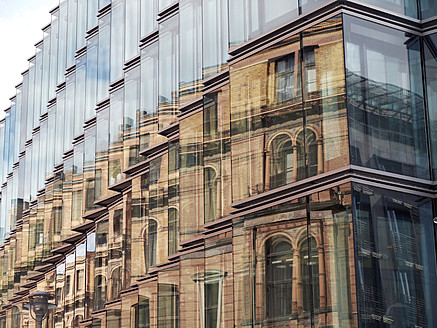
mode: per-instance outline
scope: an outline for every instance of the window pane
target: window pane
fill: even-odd
[[[347,16],[345,16],[346,79],[347,83],[349,124],[351,159],[352,164],[359,165],[385,171],[407,175],[425,179],[429,179],[428,157],[426,143],[425,126],[419,45],[419,41],[413,35],[407,35],[403,32]]]

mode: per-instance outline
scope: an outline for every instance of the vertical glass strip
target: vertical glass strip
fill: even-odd
[[[181,0],[179,6],[179,27],[180,48],[179,79],[179,103],[181,104],[192,101],[197,98],[201,87],[202,73],[202,4],[201,0]]]
[[[179,55],[178,36],[178,16],[174,16],[159,24],[159,33],[160,37],[159,42],[159,58],[158,81],[159,85],[158,92],[158,112],[159,128],[161,129],[173,123],[176,118],[178,103],[178,87],[179,83],[178,72]]]
[[[125,29],[125,0],[112,0],[111,19],[111,28],[110,67],[110,82],[112,82],[122,77],[123,77],[124,51]]]
[[[110,25],[111,15],[106,15],[99,19],[98,50],[98,61],[97,84],[97,102],[98,102],[104,99],[108,96],[109,80],[110,66],[109,68],[110,60],[110,44],[111,40],[110,35]]]

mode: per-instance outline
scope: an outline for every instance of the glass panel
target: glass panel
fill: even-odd
[[[130,150],[129,158],[124,158],[124,163],[125,167],[132,166],[138,162],[139,136],[138,132],[139,126],[139,118],[141,114],[140,109],[140,75],[141,73],[140,66],[137,66],[125,73],[125,95],[124,120],[124,148],[127,155],[127,150]]]
[[[76,49],[80,49],[86,45],[86,41],[85,39],[87,28],[87,0],[77,0],[77,29],[76,34],[77,32],[77,39],[76,37],[77,44]]]
[[[174,0],[159,0],[159,11],[163,10],[164,9],[176,1]]]
[[[41,112],[41,98],[42,86],[43,64],[43,44],[40,43],[36,48],[35,71],[35,82],[34,105],[34,109],[33,126],[36,127],[39,125],[40,116]]]
[[[300,179],[305,177],[304,140],[300,140],[300,161],[298,161],[299,148],[297,135],[303,130],[303,112],[301,82],[301,72],[292,68],[300,66],[299,54],[301,46],[299,37],[294,37],[283,42],[280,47],[265,51],[262,56],[258,56],[254,59],[250,58],[250,63],[242,63],[230,71],[231,127],[232,161],[232,184],[233,202],[251,195],[254,195],[286,183],[298,181],[298,172],[301,172]],[[291,142],[293,149],[293,155],[289,150]],[[283,151],[282,160],[278,153]],[[273,149],[275,145],[279,145],[279,149]],[[260,170],[265,164],[264,173]],[[269,151],[262,154],[265,148]]]
[[[83,132],[84,116],[85,101],[86,99],[85,94],[86,80],[86,70],[87,72],[86,63],[86,56],[82,56],[77,59],[76,68],[76,75],[75,98],[74,123],[73,136],[75,137]]]
[[[203,114],[204,113],[200,112],[180,121],[180,203],[185,205],[181,208],[180,217],[180,224],[181,242],[194,238],[199,235],[202,230],[204,222],[203,216],[204,212],[203,203],[203,190],[204,184],[203,180],[204,176],[202,164]]]
[[[108,155],[109,133],[109,109],[105,108],[97,113],[96,138],[96,151],[95,160],[96,164],[95,169],[95,199],[99,199],[101,197],[105,197],[108,191],[106,186],[108,181]]]
[[[364,2],[380,7],[392,12],[405,15],[416,18],[418,18],[418,11],[417,13],[418,6],[418,2],[421,2],[427,8],[427,4],[422,2],[424,0],[395,0],[397,1],[389,0],[365,0]],[[427,0],[424,1],[427,2]]]
[[[120,118],[123,116],[124,94],[124,89],[120,89],[110,95],[111,102],[110,107],[109,134],[109,173],[108,179],[109,186],[122,180],[122,170],[123,148],[123,122]]]
[[[97,223],[96,232],[96,253],[94,261],[94,271],[95,269],[94,278],[94,310],[99,310],[104,308],[106,302],[107,294],[107,282],[106,275],[107,277],[108,255],[108,248],[107,244],[108,240],[108,220],[104,220]]]
[[[86,317],[90,315],[90,314],[94,309],[94,297],[95,299],[94,290],[94,285],[93,287],[94,279],[93,272],[95,268],[96,243],[96,233],[94,232],[87,235],[86,244],[86,282],[85,286],[86,290],[85,297],[85,303]]]
[[[66,64],[67,54],[67,42],[68,6],[67,1],[61,1],[59,8],[59,19],[58,23],[59,29],[58,39],[57,66],[57,78],[56,85],[62,83],[65,79],[65,69],[67,68]]]
[[[226,65],[226,61],[228,57],[228,1],[224,0],[203,0],[203,63],[203,79],[204,79],[222,70]]]
[[[50,63],[49,90],[48,88],[49,95],[48,99],[50,100],[56,96],[57,77],[58,55],[59,23],[58,16],[59,18],[59,10],[52,13],[51,22],[50,45]],[[24,79],[23,81],[23,87],[24,85]]]
[[[179,327],[178,321],[179,317],[179,294],[177,285],[168,284],[164,283],[160,283],[158,286],[158,328],[174,328]]]
[[[51,39],[51,27],[49,26],[44,30],[43,49],[43,60],[42,79],[41,102],[41,114],[47,113],[47,105],[49,98],[49,92],[50,66],[51,44],[50,45]],[[17,100],[18,102],[18,97]]]
[[[47,171],[46,166],[47,162],[48,132],[48,120],[46,119],[41,123],[40,130],[40,139],[39,162],[38,185],[38,190],[43,189],[45,185],[46,171]]]
[[[77,4],[78,0],[68,0],[68,19],[67,36],[66,69],[74,64],[74,57],[76,52],[77,46],[76,38],[77,34],[76,27],[77,29],[77,14],[78,8]]]
[[[98,11],[99,3],[98,1],[87,1],[87,7],[88,5],[87,14],[87,30],[89,30],[94,27],[98,24],[97,15]]]
[[[64,141],[64,151],[71,149],[74,135],[73,136],[74,128],[74,122],[76,113],[75,112],[75,89],[76,85],[75,81],[76,77],[75,74],[70,74],[72,75],[67,76],[66,89],[66,96],[64,118],[65,120],[63,133]]]
[[[360,304],[359,313],[363,327],[372,327],[380,324],[380,320],[394,327],[420,326],[425,327],[431,325],[436,320],[435,313],[432,309],[436,299],[435,291],[437,287],[435,252],[435,241],[431,200],[426,198],[412,195],[401,192],[394,192],[358,184],[353,184],[353,190],[355,247],[357,254],[357,273],[358,299]]]
[[[424,54],[425,64],[427,105],[428,113],[429,131],[431,147],[432,172],[435,180],[437,176],[437,153],[436,149],[437,143],[437,104],[437,55],[436,51],[437,39],[437,34],[435,34],[424,37]]]
[[[230,125],[229,88],[225,87],[219,92],[204,97],[203,124],[203,156],[204,178],[204,200],[205,222],[210,222],[226,215],[230,213],[231,195],[230,158]]]
[[[34,93],[35,71],[35,67],[34,63],[35,59],[34,58],[30,60],[29,65],[28,83],[27,106],[27,124],[26,141],[30,139],[32,136],[32,131],[35,126],[33,125],[34,105]]]
[[[110,28],[111,16],[109,15],[105,15],[99,19],[98,49],[98,60],[97,83],[97,103],[104,99],[108,96],[110,66],[110,52],[111,32]],[[93,106],[96,104],[92,104]]]
[[[85,121],[95,116],[96,99],[98,72],[98,36],[95,36],[87,40],[86,67],[86,102],[85,117]]]
[[[241,0],[229,1],[230,39],[231,48],[281,25],[298,15],[298,4],[297,0],[290,1],[286,0],[278,0],[273,3],[267,0],[257,0],[253,1]]]
[[[54,164],[55,147],[56,143],[55,139],[56,131],[56,105],[52,105],[48,110],[48,123],[47,146],[47,151],[46,156],[47,160],[46,167],[46,176],[50,175],[53,171]]]
[[[159,33],[160,37],[159,42],[159,58],[158,81],[159,85],[158,92],[158,102],[159,128],[161,129],[173,123],[176,118],[178,102],[178,87],[179,83],[178,74],[178,64],[179,60],[178,47],[178,16],[175,16],[163,22],[159,26]]]
[[[158,107],[158,42],[155,42],[141,50],[141,101],[140,122],[140,151],[154,145],[164,140],[157,132],[158,130],[158,117],[157,113]]]
[[[437,15],[437,4],[432,0],[420,0],[419,3],[420,3],[421,13],[421,18],[424,19],[429,18],[433,16]]]
[[[146,36],[158,28],[157,23],[156,16],[157,18],[158,5],[157,0],[141,0],[141,37]]]
[[[111,19],[111,32],[110,63],[110,83],[124,76],[123,75],[124,53],[125,31],[125,0],[112,0]]]
[[[179,83],[179,98],[180,104],[192,101],[197,98],[201,88],[202,72],[202,5],[201,0],[181,0],[179,4],[180,34],[179,33],[180,43],[180,61],[179,66],[180,70]]]
[[[141,15],[140,6],[140,0],[126,0],[126,36],[125,53],[124,60],[126,61],[130,59],[139,54],[140,27],[140,13]]]
[[[85,133],[84,150],[85,148],[83,167],[84,165],[84,175],[85,199],[85,211],[91,210],[95,208],[94,204],[95,200],[95,164],[96,142],[96,127],[94,126],[91,128],[86,130]]]
[[[64,126],[65,104],[65,88],[59,92],[57,96],[56,109],[56,128],[55,155],[55,165],[62,163],[62,158],[64,151]]]
[[[408,175],[429,180],[429,173],[426,141],[419,43],[416,36],[351,17],[345,16],[346,79],[348,94],[349,124],[351,156],[351,163],[384,171]]]

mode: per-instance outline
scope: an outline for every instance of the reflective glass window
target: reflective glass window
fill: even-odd
[[[428,156],[426,142],[424,109],[423,105],[422,76],[419,41],[416,36],[368,22],[353,17],[345,16],[345,24],[346,80],[347,86],[351,163],[380,170],[412,176],[429,180]]]
[[[158,81],[159,85],[158,90],[158,105],[159,127],[160,129],[165,127],[172,123],[176,118],[178,102],[178,87],[179,83],[178,74],[179,53],[178,38],[178,16],[173,16],[160,24],[159,27],[159,56]]]
[[[110,36],[111,40],[110,53],[110,81],[112,82],[122,77],[123,77],[123,72],[125,41],[125,0],[112,0],[111,19],[111,29]]]
[[[358,184],[353,184],[353,208],[355,245],[357,257],[356,261],[359,313],[363,327],[369,327],[380,325],[379,318],[394,327],[423,326],[428,326],[436,320],[436,313],[432,309],[436,299],[435,291],[437,287],[436,271],[435,242],[431,203],[430,199],[401,192],[395,192]]]

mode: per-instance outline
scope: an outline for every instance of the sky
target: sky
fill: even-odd
[[[43,38],[42,28],[50,23],[51,17],[49,11],[55,7],[59,2],[59,0],[0,0],[0,105],[0,119],[4,118],[4,110],[10,107],[10,98],[15,95],[15,86],[22,82],[22,72],[28,69],[28,59],[35,54],[35,44]]]

